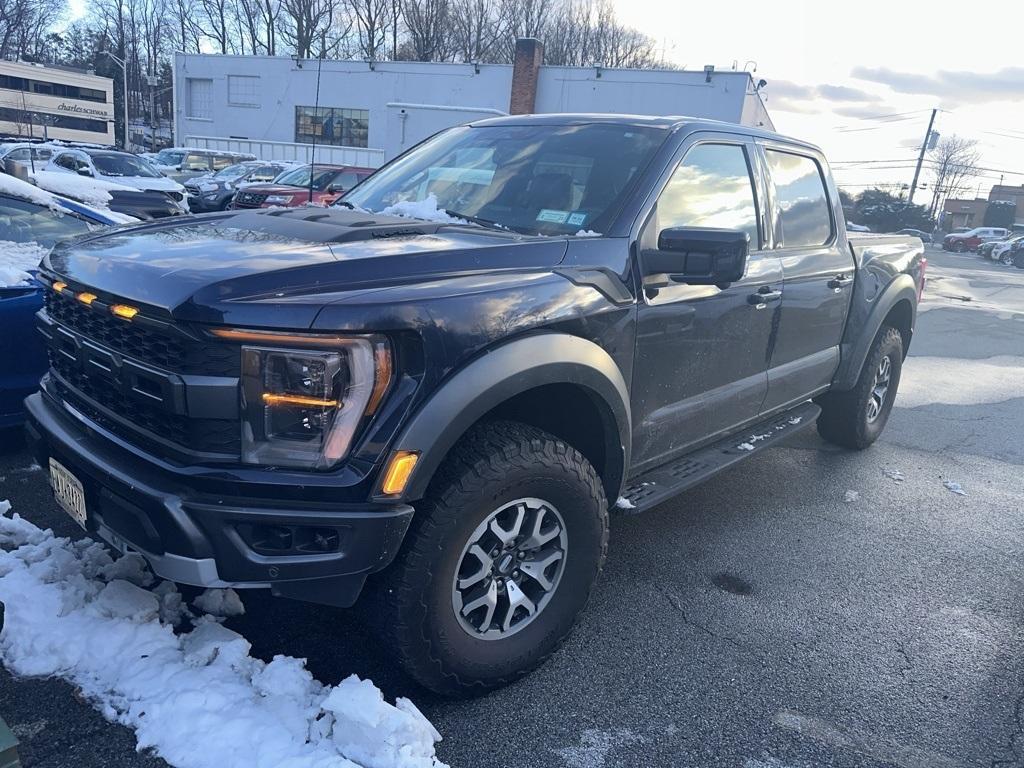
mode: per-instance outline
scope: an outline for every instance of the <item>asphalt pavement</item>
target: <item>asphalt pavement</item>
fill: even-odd
[[[398,671],[358,620],[359,614],[245,593],[246,615],[228,623],[252,642],[254,653],[269,660],[275,653],[304,657],[316,678],[332,684],[353,673],[373,679],[389,697],[409,695],[444,736],[438,755],[454,767],[585,768],[632,766],[811,768],[815,766],[929,768],[1024,766],[1024,291],[1024,272],[930,249],[929,286],[894,413],[879,443],[859,454],[827,445],[810,429],[644,515],[613,518],[608,564],[577,632],[544,668],[515,685],[473,701],[446,701],[426,693]],[[21,739],[24,766],[159,766],[163,761],[136,753],[132,732],[107,722],[62,681],[14,679],[0,670],[0,713]],[[65,536],[78,530],[52,503],[44,475],[9,433],[0,456],[0,491],[22,515]]]

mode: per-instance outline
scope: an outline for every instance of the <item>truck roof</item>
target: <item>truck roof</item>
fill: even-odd
[[[545,114],[513,115],[482,119],[469,124],[474,126],[511,125],[577,125],[599,123],[653,127],[674,130],[685,127],[691,130],[713,130],[723,132],[733,132],[765,139],[776,140],[820,151],[818,147],[812,143],[758,127],[746,126],[735,123],[691,116],[668,115],[664,116],[603,113],[550,113]]]

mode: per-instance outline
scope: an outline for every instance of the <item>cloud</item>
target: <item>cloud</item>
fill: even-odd
[[[866,110],[869,105],[878,105],[879,97],[861,89],[848,86],[828,84],[809,86],[785,80],[770,80],[765,91],[770,107],[784,111],[814,113],[822,111],[822,101],[859,105]],[[833,110],[856,109],[852,106]],[[878,110],[876,106],[872,114]]]
[[[932,75],[924,75],[897,71],[884,67],[873,67],[857,66],[851,73],[854,78],[887,86],[897,93],[938,97],[946,104],[977,104],[995,101],[1024,101],[1024,89],[1020,86],[1024,79],[1024,67],[1009,67],[987,73],[980,72],[941,70]]]

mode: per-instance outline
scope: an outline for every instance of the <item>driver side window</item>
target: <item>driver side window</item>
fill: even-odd
[[[54,161],[56,165],[73,171],[77,168],[75,158],[69,154],[61,155]]]
[[[749,234],[751,251],[760,248],[757,208],[752,177],[745,149],[741,145],[707,143],[696,145],[690,149],[674,172],[658,200],[654,222],[654,237],[664,229],[672,227],[708,227],[741,230]]]

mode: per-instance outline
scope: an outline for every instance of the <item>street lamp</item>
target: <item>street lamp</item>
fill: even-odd
[[[128,108],[128,98],[127,69],[125,60],[105,50],[101,50],[99,53],[108,57],[116,63],[122,69],[123,79],[123,109],[124,113],[123,150],[127,152],[129,148],[128,138],[129,134],[128,117],[129,113]]]

